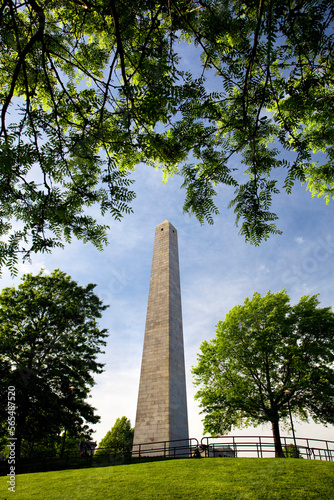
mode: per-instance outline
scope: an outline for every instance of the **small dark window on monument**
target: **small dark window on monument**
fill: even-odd
[[[161,231],[163,231],[163,228],[161,228]]]

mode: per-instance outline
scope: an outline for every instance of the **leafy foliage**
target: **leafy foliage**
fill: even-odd
[[[193,368],[195,383],[201,387],[196,395],[205,414],[203,431],[215,434],[230,432],[232,426],[241,427],[271,422],[278,456],[282,453],[279,435],[279,421],[288,419],[289,411],[288,402],[292,412],[300,418],[306,420],[310,417],[322,423],[334,423],[333,404],[334,400],[334,314],[330,308],[318,308],[319,302],[316,296],[303,296],[297,305],[291,307],[288,296],[284,290],[275,294],[268,292],[263,298],[259,293],[255,293],[252,299],[246,299],[243,305],[235,306],[226,316],[225,320],[218,323],[215,338],[209,342],[203,342],[200,348],[201,352],[198,356],[198,365]]]
[[[236,185],[235,196],[230,203],[236,214],[236,222],[242,221],[241,232],[249,242],[258,244],[273,234],[281,234],[276,225],[277,215],[271,211],[272,196],[279,193],[274,169],[286,169],[286,179],[283,187],[290,193],[295,180],[305,181],[313,196],[323,196],[328,201],[333,197],[334,177],[333,150],[333,66],[330,61],[334,35],[332,2],[304,2],[260,1],[255,3],[234,1],[209,1],[199,2],[200,9],[195,19],[186,18],[187,32],[202,50],[203,78],[199,83],[197,95],[189,96],[182,107],[183,117],[173,127],[173,133],[186,143],[190,141],[193,154],[199,161],[194,165],[189,165],[184,171],[188,192],[185,209],[195,213],[200,220],[204,217],[210,222],[210,213],[215,212],[215,206],[210,204],[217,184]],[[295,154],[291,163],[286,161],[284,151]],[[316,160],[311,155],[320,151],[325,155]],[[250,180],[243,182],[239,172],[246,174]],[[237,168],[237,176],[232,172]],[[205,82],[206,75],[211,79]]]
[[[32,252],[47,251],[71,239],[72,235],[85,241],[91,241],[100,249],[106,242],[106,226],[99,225],[86,209],[98,204],[103,215],[108,212],[116,219],[131,211],[130,204],[135,194],[129,188],[131,181],[126,173],[145,158],[156,162],[161,158],[171,161],[168,142],[162,143],[153,130],[157,122],[166,122],[173,106],[170,89],[176,80],[175,57],[170,49],[169,30],[170,21],[167,3],[125,1],[121,3],[99,0],[91,2],[66,1],[37,1],[5,0],[0,9],[2,47],[0,61],[1,68],[0,95],[2,104],[1,123],[1,174],[0,195],[2,200],[1,217],[1,236],[13,232],[10,241],[2,241],[0,249],[0,264],[6,264],[13,270],[16,262],[14,254],[20,252],[27,258]],[[21,220],[22,226],[11,229],[12,219]]]
[[[200,221],[212,223],[218,209],[213,200],[220,184],[235,187],[235,196],[231,203],[245,239],[257,245],[272,234],[280,233],[276,226],[277,215],[271,211],[272,196],[280,193],[274,169],[286,169],[285,189],[290,193],[296,180],[306,183],[313,196],[323,196],[328,202],[333,196],[334,167],[333,130],[333,6],[330,0],[286,3],[282,0],[251,2],[212,0],[194,1],[174,0],[155,1],[113,0],[4,0],[0,7],[1,50],[0,55],[0,92],[1,112],[0,135],[0,194],[2,202],[0,212],[0,266],[7,265],[14,274],[19,253],[26,259],[33,252],[50,251],[74,236],[102,248],[106,241],[106,226],[97,222],[94,207],[116,219],[129,212],[134,195],[129,174],[141,161],[163,169],[164,179],[179,171],[183,176],[186,190],[185,211],[195,214]],[[195,75],[200,68],[186,65],[187,48],[178,49],[180,40],[195,44],[202,59],[201,76]],[[285,159],[285,152],[295,155],[290,163]],[[248,176],[248,181],[242,182],[241,172]],[[312,155],[321,152],[318,160]]]
[[[124,416],[121,418],[117,418],[117,419],[114,425],[106,434],[99,443],[98,448],[94,455],[105,454],[106,452],[105,448],[108,448],[110,453],[111,450],[116,453],[122,451],[131,451],[132,447],[134,432],[134,428],[131,428],[131,421]]]
[[[15,432],[17,452],[18,457],[22,443],[24,451],[30,454],[34,448],[41,449],[46,446],[56,447],[61,433],[67,432],[72,438],[84,437],[89,439],[91,432],[89,424],[98,422],[99,418],[86,400],[89,394],[90,388],[94,383],[93,374],[102,372],[103,366],[97,359],[105,343],[106,331],[98,329],[97,320],[106,307],[94,293],[94,285],[80,286],[67,275],[56,269],[51,275],[25,275],[18,288],[5,288],[0,295],[0,342],[1,400],[0,422],[4,435],[8,434],[7,415],[7,387],[14,387],[15,419]]]

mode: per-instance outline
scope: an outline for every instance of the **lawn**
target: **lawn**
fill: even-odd
[[[153,500],[166,499],[269,500],[334,500],[334,462],[288,459],[222,458],[208,458],[204,459],[183,459],[130,465],[16,475],[16,493],[7,490],[7,477],[0,477],[0,500],[8,500],[12,498],[16,500],[44,499],[51,500]]]

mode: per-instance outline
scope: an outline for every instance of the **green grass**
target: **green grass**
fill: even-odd
[[[334,500],[334,462],[288,459],[222,458],[208,458],[206,459],[183,459],[122,466],[16,475],[16,493],[7,490],[7,477],[0,477],[0,499],[28,500],[33,499],[61,500],[138,500],[180,499],[255,500]]]

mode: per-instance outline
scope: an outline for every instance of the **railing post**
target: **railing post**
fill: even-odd
[[[311,459],[311,454],[309,445],[309,441],[307,437],[306,442],[307,446],[306,450],[307,458],[310,459]]]
[[[326,439],[326,446],[328,454],[328,460],[331,461],[331,453],[329,449],[328,442]]]

